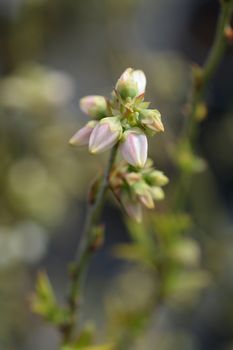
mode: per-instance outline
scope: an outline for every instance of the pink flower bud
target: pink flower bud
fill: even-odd
[[[103,118],[95,127],[92,133],[91,134],[89,142],[89,151],[94,154],[97,153],[101,153],[113,147],[118,141],[121,136],[122,132],[122,128],[119,117],[106,117],[108,118]]]
[[[125,208],[126,211],[129,216],[129,217],[133,219],[139,223],[142,221],[142,207],[140,203],[134,202],[129,202]]]
[[[139,223],[142,221],[142,206],[140,202],[132,200],[127,196],[122,196],[121,201],[122,204],[128,216]]]
[[[143,168],[146,162],[147,158],[148,144],[146,136],[138,129],[133,129],[135,130],[130,130],[125,132],[123,135],[123,141],[120,147],[120,149],[122,156],[127,162],[133,166]]]
[[[107,103],[106,99],[102,96],[94,95],[90,96],[83,97],[80,101],[80,107],[83,112],[95,118],[96,117],[102,117],[106,116],[107,112]]]
[[[89,121],[85,126],[75,133],[75,135],[69,140],[69,144],[73,145],[74,146],[81,146],[88,145],[90,137],[91,134],[93,130],[97,123],[96,121]]]
[[[150,209],[154,208],[154,204],[152,195],[150,190],[150,186],[149,186],[145,183],[141,181],[137,183],[132,186],[132,189],[141,203],[145,206]]]
[[[127,68],[121,76],[116,85],[116,89],[119,93],[121,95],[122,99],[126,99],[128,97],[133,98],[142,94],[144,94],[146,85],[146,78],[144,73],[140,70],[134,70],[131,68]]]

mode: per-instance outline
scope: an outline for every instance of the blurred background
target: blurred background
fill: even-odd
[[[67,264],[73,259],[84,219],[86,195],[90,182],[105,164],[106,156],[90,156],[86,149],[72,149],[67,141],[88,118],[79,110],[79,98],[89,94],[109,95],[117,79],[128,66],[144,70],[148,78],[147,98],[162,114],[166,132],[150,141],[150,156],[154,159],[155,165],[169,176],[170,183],[165,190],[167,198],[160,211],[169,206],[177,173],[172,156],[185,117],[183,113],[191,85],[190,63],[203,64],[212,43],[219,11],[218,0],[84,0],[0,0],[0,192],[0,350],[58,349],[59,339],[58,333],[30,311],[29,298],[33,290],[37,271],[46,269],[59,299],[63,303],[67,288]],[[206,161],[208,168],[204,173],[195,175],[190,188],[188,209],[196,223],[193,239],[200,254],[199,265],[209,274],[211,282],[193,298],[190,293],[188,302],[181,305],[177,302],[160,308],[146,333],[132,349],[233,350],[233,226],[232,218],[233,204],[233,117],[233,49],[229,48],[210,86],[206,97],[209,108],[209,117],[202,122],[197,145],[198,152]],[[135,265],[116,258],[112,253],[113,246],[130,240],[128,230],[117,205],[110,197],[104,209],[103,220],[106,224],[106,239],[103,247],[92,260],[85,289],[83,318],[97,327],[97,342],[106,338],[113,314],[122,309],[143,303],[150,292],[152,282],[148,275]]]

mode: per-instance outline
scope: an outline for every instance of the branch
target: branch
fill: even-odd
[[[202,68],[195,66],[193,72],[193,83],[187,115],[187,120],[182,133],[180,141],[178,145],[178,153],[180,145],[183,148],[187,143],[191,150],[195,148],[196,138],[197,140],[199,122],[205,117],[207,110],[203,103],[205,96],[206,90],[218,67],[225,53],[226,47],[227,49],[228,39],[226,32],[227,28],[230,28],[230,22],[233,11],[233,0],[221,0],[221,11],[218,20],[216,32],[213,44],[209,54]],[[174,195],[174,199],[172,207],[176,210],[180,209],[184,206],[192,177],[192,172],[186,172],[182,169],[177,182],[177,184]]]
[[[81,240],[77,251],[75,260],[71,266],[71,270],[70,279],[71,277],[68,299],[69,318],[69,322],[62,327],[61,331],[63,335],[63,343],[66,344],[71,340],[76,321],[76,314],[78,306],[78,298],[80,290],[85,273],[86,268],[89,262],[91,257],[98,247],[96,245],[96,239],[99,238],[92,234],[92,230],[97,223],[100,215],[104,200],[105,194],[107,190],[108,186],[108,179],[117,154],[118,144],[116,144],[112,149],[106,170],[95,200],[93,204],[89,206],[87,213],[83,231],[81,235]]]
[[[191,139],[192,142],[195,138],[198,115],[197,117],[199,103],[200,104],[203,101],[205,92],[208,85],[215,74],[218,67],[225,53],[226,47],[227,49],[228,39],[226,33],[226,28],[230,27],[230,22],[233,10],[233,0],[221,0],[221,11],[218,20],[216,32],[213,44],[209,54],[203,66],[203,68],[194,70],[193,85],[189,111],[188,116],[188,123],[187,127],[185,131],[188,131],[188,135]]]

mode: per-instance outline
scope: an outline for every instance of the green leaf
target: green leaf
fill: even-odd
[[[31,300],[31,307],[34,312],[42,316],[49,322],[56,325],[62,325],[68,321],[68,311],[61,308],[57,303],[55,295],[51,284],[46,273],[44,272],[40,272],[37,279],[36,286],[36,290]]]
[[[38,294],[42,298],[50,302],[55,302],[55,297],[52,286],[46,273],[47,272],[42,271],[38,273],[38,274],[36,286],[36,290]]]
[[[89,324],[85,326],[85,327],[81,332],[76,342],[75,341],[76,346],[83,347],[85,347],[91,345],[93,343],[94,331],[94,326],[91,324]]]

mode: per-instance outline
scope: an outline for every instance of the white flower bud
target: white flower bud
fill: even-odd
[[[131,68],[129,68],[125,70],[125,71],[121,76],[116,85],[116,89],[119,93],[123,100],[124,99],[128,98],[133,98],[140,95],[145,93],[146,82],[146,78],[144,72],[140,70],[134,70]]]
[[[102,117],[106,116],[107,112],[107,103],[106,99],[102,96],[95,95],[92,95],[84,97],[80,100],[80,107],[83,112],[95,118],[96,117]]]
[[[120,149],[122,156],[127,162],[133,166],[142,168],[145,164],[147,159],[148,146],[147,137],[139,130],[141,129],[132,129],[134,130],[129,130],[123,133],[123,141],[121,145],[120,144]]]
[[[73,137],[69,140],[69,144],[73,145],[74,146],[81,146],[88,145],[90,137],[91,134],[93,130],[97,123],[96,121],[90,121],[83,127],[75,133]]]
[[[92,133],[91,134],[89,142],[89,151],[94,154],[97,153],[101,153],[113,147],[118,141],[121,136],[122,132],[122,128],[119,117],[106,117],[108,118],[103,118],[95,127]]]
[[[136,96],[139,96],[145,93],[146,83],[146,78],[144,72],[141,70],[134,70],[132,73],[133,80],[137,83],[138,91],[138,95]]]

